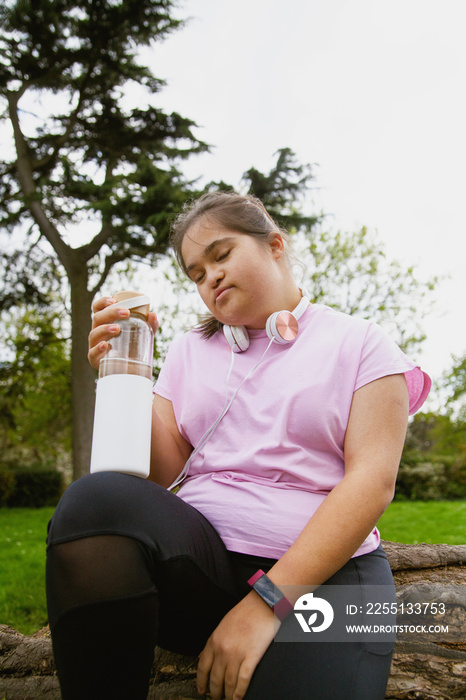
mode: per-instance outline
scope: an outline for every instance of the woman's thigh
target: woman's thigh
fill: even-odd
[[[227,571],[230,576],[227,551],[214,528],[201,513],[158,484],[137,477],[111,472],[103,472],[80,478],[68,487],[57,507],[49,525],[47,544],[53,545],[79,538],[110,534],[133,537],[145,543],[156,560],[164,561],[179,556],[191,556],[197,559],[200,566],[220,577]]]

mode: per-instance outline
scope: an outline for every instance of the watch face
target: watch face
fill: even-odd
[[[281,592],[266,575],[262,575],[253,585],[253,587],[256,591],[271,608],[273,608],[283,596]]]

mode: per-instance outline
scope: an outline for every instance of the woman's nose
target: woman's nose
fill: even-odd
[[[217,286],[224,277],[224,273],[221,268],[217,266],[213,266],[208,272],[208,276],[209,284],[213,287]]]

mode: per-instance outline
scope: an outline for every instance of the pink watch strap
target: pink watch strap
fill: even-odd
[[[258,579],[265,575],[266,575],[264,571],[260,570],[258,570],[247,582],[251,587],[255,584]]]
[[[274,614],[281,620],[288,616],[294,609],[292,603],[284,596],[274,605],[273,610]]]
[[[273,611],[276,616],[281,620],[288,616],[294,609],[290,601],[282,594],[280,590],[268,577],[262,570],[258,570],[248,581],[249,585],[254,588],[259,595]],[[264,579],[263,582],[256,585],[260,579]]]

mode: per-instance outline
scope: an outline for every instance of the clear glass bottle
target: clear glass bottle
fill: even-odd
[[[103,471],[115,471],[147,478],[150,470],[150,456],[152,405],[152,395],[153,332],[147,320],[149,309],[149,298],[135,292],[125,291],[114,295],[119,307],[130,309],[130,318],[117,321],[121,331],[116,337],[112,338],[108,352],[100,361],[97,385],[91,459],[91,473]]]

